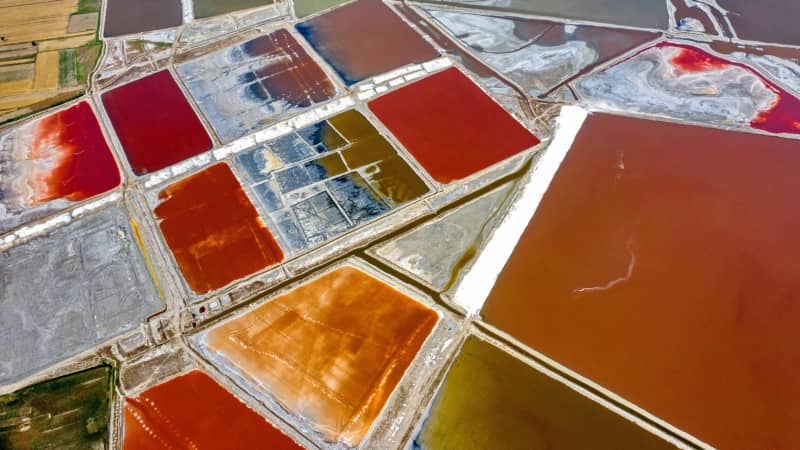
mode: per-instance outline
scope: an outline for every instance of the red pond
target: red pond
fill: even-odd
[[[170,73],[166,69],[103,94],[102,101],[119,138],[133,172],[138,176],[161,169],[189,158],[212,148],[212,143],[203,126]]]
[[[539,140],[482,91],[477,85],[455,68],[451,68],[388,94],[370,102],[369,107],[435,180],[445,183],[464,178],[538,144]]]
[[[685,72],[698,72],[724,69],[730,65],[727,61],[712,55],[690,47],[683,47],[678,55],[674,57],[670,61],[671,65]],[[665,47],[668,45],[659,44],[659,47]],[[672,44],[668,47],[674,47]]]
[[[723,69],[734,66],[739,67],[758,77],[768,89],[775,93],[777,98],[770,108],[759,113],[750,123],[751,127],[774,133],[787,133],[800,134],[800,100],[758,72],[747,65],[722,58],[692,46],[664,42],[655,46],[659,48],[669,47],[681,49],[680,53],[669,62],[679,70],[686,72],[700,72]]]
[[[260,448],[290,450],[303,449],[298,444],[264,419],[202,371],[193,370],[147,390],[137,396],[126,399],[124,413],[124,438],[123,449],[128,450],[165,448],[186,449],[247,449]]]
[[[83,101],[73,106],[42,118],[34,127],[30,158],[35,160],[47,158],[49,150],[54,149],[58,153],[54,167],[44,174],[36,174],[36,191],[34,201],[38,204],[59,198],[65,198],[72,201],[80,201],[107,191],[119,185],[120,175],[113,157],[99,126],[97,119],[88,103]]]

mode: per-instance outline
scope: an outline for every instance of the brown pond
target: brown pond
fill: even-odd
[[[511,0],[436,0],[437,3],[449,3],[461,7],[527,14],[540,16],[620,25],[656,29],[666,29],[668,25],[668,15],[666,3],[661,0]]]
[[[800,294],[800,178],[800,141],[607,115],[590,115],[494,288],[482,312],[483,318],[531,347],[711,445],[727,449],[800,449],[800,376]]]
[[[113,37],[178,26],[182,24],[182,9],[180,0],[108,0],[105,17],[104,32],[104,37]]]
[[[241,10],[261,7],[272,4],[273,0],[193,0],[194,17],[199,18],[204,18],[237,11]]]
[[[424,62],[438,56],[436,50],[411,28],[396,14],[380,0],[359,0],[296,25],[297,30],[308,40],[311,45],[337,72],[348,85],[408,64]]]
[[[800,18],[800,2],[780,0],[718,0],[719,5],[730,12],[728,16],[739,38],[747,40],[793,45],[800,45],[800,27],[798,27],[798,18]]]

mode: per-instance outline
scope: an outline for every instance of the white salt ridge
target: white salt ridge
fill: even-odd
[[[516,245],[536,211],[543,197],[577,135],[587,115],[587,111],[577,106],[566,106],[562,108],[554,138],[534,167],[527,182],[523,187],[517,199],[511,206],[507,215],[488,240],[484,248],[454,294],[454,301],[470,314],[479,312]]]
[[[230,143],[180,163],[153,173],[145,180],[144,185],[148,189],[159,185],[175,177],[179,176],[206,165],[213,160],[221,160],[318,122],[355,106],[355,100],[351,97],[344,97],[316,107],[310,110],[251,134],[235,140]],[[365,101],[392,88],[398,87],[433,72],[452,66],[452,61],[445,57],[441,57],[422,64],[414,64],[379,75],[358,87],[355,96],[360,101]]]
[[[111,203],[118,201],[121,197],[121,193],[115,192],[94,201],[77,207],[70,212],[66,212],[38,223],[22,227],[0,239],[0,251],[3,251],[30,238],[45,234],[63,225],[70,223],[79,218],[97,210]]]

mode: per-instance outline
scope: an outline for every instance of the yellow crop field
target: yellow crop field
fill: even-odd
[[[9,66],[16,66],[26,64],[33,64],[35,61],[35,57],[30,57],[32,58],[25,58],[21,59],[4,61],[0,60],[0,67]]]
[[[13,82],[23,80],[33,81],[35,64],[22,62],[18,64],[10,65],[0,67],[0,83]]]
[[[50,91],[32,91],[29,93],[6,96],[0,96],[0,122],[4,122],[10,118],[23,114],[40,110],[48,106],[73,97],[81,93],[83,89],[77,88],[67,88]]]
[[[57,38],[66,34],[70,14],[76,11],[78,6],[78,0],[0,0],[0,8],[3,12],[0,16],[0,35],[5,38],[4,42],[9,44]]]
[[[31,93],[0,98],[0,111],[5,109],[9,110],[23,107],[45,100],[53,94],[50,92],[34,92]]]
[[[99,2],[80,0],[0,0],[0,72],[0,123],[49,107],[84,91],[88,75],[94,66],[100,51],[100,44],[96,41],[99,13]]]
[[[55,89],[59,87],[59,51],[52,51],[50,52],[41,52],[37,55],[35,69],[34,89],[40,90]]]
[[[43,41],[38,44],[38,48],[40,52],[56,50],[60,50],[79,47],[93,41],[95,37],[94,32],[86,33],[80,35],[74,35],[66,38]]]
[[[0,96],[8,96],[12,95],[26,92],[33,87],[33,80],[28,79],[26,80],[20,80],[4,82],[0,82]]]

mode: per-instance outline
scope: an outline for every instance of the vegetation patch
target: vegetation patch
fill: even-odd
[[[40,383],[0,397],[0,449],[29,449],[62,448],[77,449],[106,448],[108,439],[108,426],[110,411],[110,399],[113,391],[112,378],[113,369],[109,366],[105,365]]]

